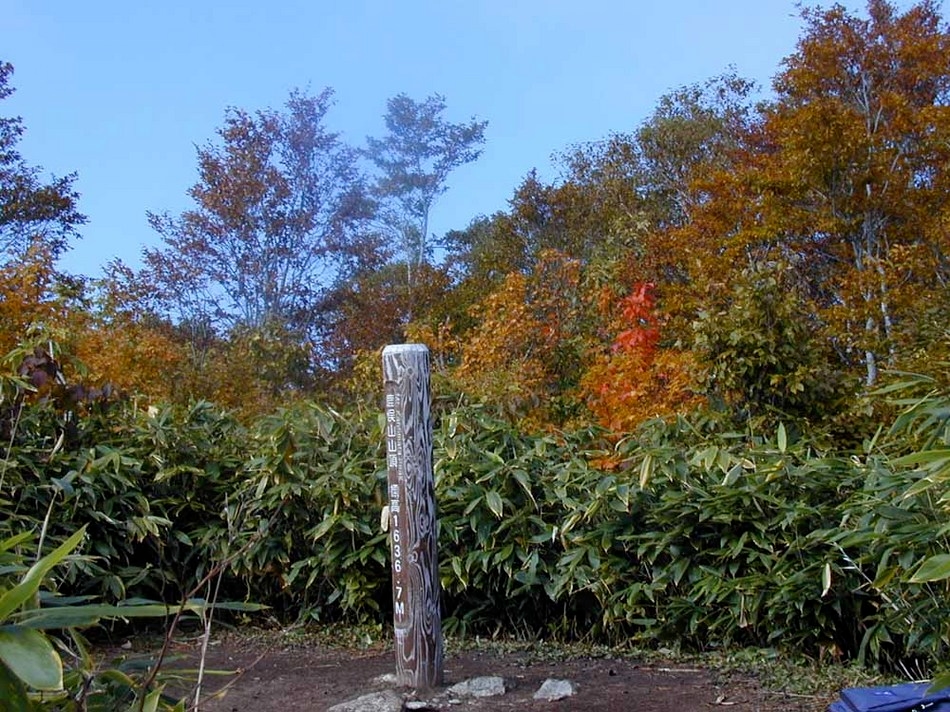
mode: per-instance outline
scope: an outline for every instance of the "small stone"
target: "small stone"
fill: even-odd
[[[330,707],[327,712],[399,712],[403,711],[404,701],[403,696],[391,690],[384,691],[368,694]]]
[[[410,700],[405,703],[405,710],[410,711],[418,711],[423,712],[429,710],[436,710],[439,708],[433,706],[430,702],[423,700]]]
[[[480,698],[496,696],[505,694],[506,690],[504,679],[499,676],[484,676],[482,677],[473,678],[451,686],[448,690],[450,694]]]
[[[559,700],[575,695],[575,689],[572,683],[567,680],[547,679],[533,696],[534,700],[555,701]]]

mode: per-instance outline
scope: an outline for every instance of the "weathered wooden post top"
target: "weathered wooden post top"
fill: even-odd
[[[423,344],[388,345],[383,351],[389,520],[391,536],[392,572],[397,684],[420,689],[440,687],[443,677],[443,654],[437,550],[437,527],[432,448],[432,430],[429,373],[429,351]]]

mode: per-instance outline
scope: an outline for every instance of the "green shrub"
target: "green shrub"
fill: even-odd
[[[742,418],[738,427],[720,412],[651,422],[623,437],[588,428],[566,433],[528,433],[474,405],[441,410],[433,433],[444,619],[449,631],[579,637],[615,642],[631,638],[699,649],[731,645],[779,646],[891,665],[945,659],[950,643],[950,559],[947,512],[950,501],[950,397],[919,378],[870,396],[871,401],[892,400],[898,419],[856,449],[836,449],[833,437],[803,420],[780,422],[774,410],[763,418]],[[85,526],[91,547],[64,570],[59,592],[115,600],[138,595],[174,603],[219,562],[227,562],[220,595],[269,604],[280,618],[387,620],[391,614],[389,543],[378,518],[385,499],[384,441],[378,414],[302,403],[245,427],[213,405],[141,408],[134,399],[62,408],[51,402],[28,403],[19,411],[0,474],[0,539],[25,531],[43,532],[47,550]]]
[[[244,479],[234,498],[246,503],[245,531],[259,533],[259,540],[234,562],[233,570],[248,588],[248,595],[268,601],[286,615],[308,615],[318,618],[344,614],[359,618],[376,616],[387,604],[390,595],[387,540],[379,525],[385,486],[382,431],[376,414],[342,414],[325,407],[310,403],[262,420],[252,434],[253,455],[243,466]],[[214,547],[211,532],[201,539],[206,547]]]

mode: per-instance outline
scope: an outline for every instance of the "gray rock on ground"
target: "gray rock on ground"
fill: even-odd
[[[547,679],[533,696],[534,700],[555,701],[560,700],[574,695],[576,691],[573,684],[568,680]]]
[[[404,697],[393,690],[383,690],[383,691],[367,694],[346,702],[340,703],[329,708],[327,712],[402,712],[404,705]]]
[[[402,712],[406,710],[429,710],[437,708],[443,700],[450,705],[462,704],[461,698],[483,698],[503,695],[508,691],[503,677],[497,676],[483,676],[469,679],[451,686],[442,693],[429,700],[407,700],[405,695],[391,689],[387,689],[365,695],[330,707],[328,712]],[[571,681],[559,679],[547,679],[533,695],[533,700],[548,701],[557,701],[575,695],[577,690]],[[383,685],[395,682],[395,676],[384,675],[373,679],[374,685]]]
[[[496,696],[505,694],[506,690],[504,679],[499,676],[484,676],[469,679],[451,686],[447,691],[451,695],[474,697],[478,698]]]

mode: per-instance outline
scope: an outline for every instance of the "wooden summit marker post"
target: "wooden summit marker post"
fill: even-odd
[[[440,607],[440,583],[438,573],[436,508],[434,486],[429,378],[429,352],[425,346],[416,344],[389,345],[383,350],[389,519],[390,524],[397,683],[417,689],[430,689],[441,685],[443,676],[443,650]]]

